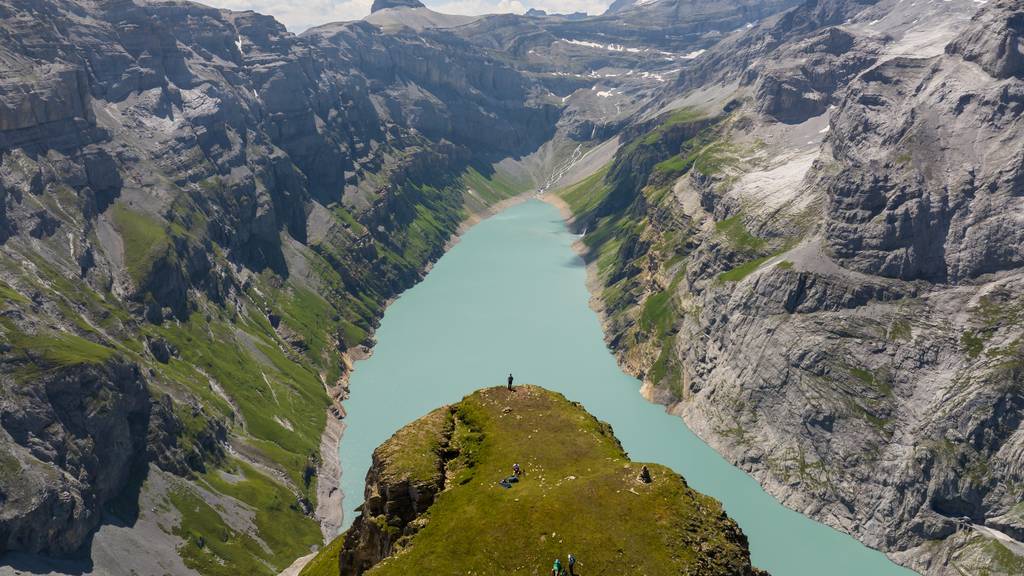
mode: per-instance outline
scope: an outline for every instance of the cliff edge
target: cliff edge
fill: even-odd
[[[664,466],[631,462],[608,426],[559,394],[534,386],[521,386],[510,392],[502,387],[480,390],[454,405],[442,407],[403,428],[374,452],[360,517],[302,571],[303,576],[365,574],[533,573],[548,568],[555,557],[565,562],[567,552],[578,558],[578,573],[749,575],[764,573],[751,567],[746,537],[717,501],[690,489],[683,478]],[[499,482],[511,475],[514,462],[522,466],[520,480],[506,487]],[[647,469],[649,483],[640,478]]]

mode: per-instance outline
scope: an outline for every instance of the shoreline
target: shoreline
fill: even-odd
[[[912,566],[911,549],[902,551],[888,551],[868,544],[852,534],[848,527],[834,517],[816,513],[806,513],[805,494],[799,491],[788,491],[780,485],[766,481],[763,468],[741,466],[735,455],[730,452],[730,447],[719,438],[709,434],[706,428],[694,425],[685,408],[685,400],[674,398],[668,391],[657,388],[646,377],[640,378],[628,368],[617,351],[608,344],[608,337],[606,308],[599,294],[601,289],[595,265],[585,260],[586,248],[581,239],[572,242],[572,249],[584,261],[586,273],[586,286],[589,293],[589,306],[598,316],[606,345],[616,359],[616,363],[623,372],[641,381],[638,393],[649,403],[662,406],[667,414],[676,416],[698,439],[709,447],[723,459],[755,481],[761,489],[781,506],[853,539],[866,548],[880,553],[895,564],[916,572]],[[568,227],[572,226],[576,219],[567,203],[554,195],[543,194],[537,197],[558,209]]]
[[[340,486],[340,480],[343,473],[340,463],[339,446],[346,428],[344,420],[346,414],[342,403],[348,396],[349,380],[359,361],[371,358],[374,349],[361,344],[342,352],[342,360],[346,367],[345,372],[333,386],[324,384],[331,401],[324,430],[321,435],[317,473],[317,502],[314,514],[320,524],[325,546],[338,536],[346,515],[341,505],[343,494]],[[536,190],[531,189],[476,211],[471,211],[445,243],[439,256],[425,266],[420,276],[420,281],[431,271],[436,261],[459,243],[463,235],[478,223],[511,207],[535,197],[543,199],[543,195],[538,195]],[[297,576],[305,566],[316,554],[311,553],[297,559],[278,576]],[[384,311],[402,295],[398,294],[384,302]]]

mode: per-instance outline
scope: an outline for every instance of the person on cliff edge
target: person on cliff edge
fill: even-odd
[[[507,386],[509,391],[512,391],[513,387],[513,377],[512,373],[509,373],[507,380]]]

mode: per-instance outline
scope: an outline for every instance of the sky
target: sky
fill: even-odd
[[[310,27],[330,22],[360,19],[369,13],[373,0],[198,0],[202,3],[234,10],[252,10],[273,16],[284,24],[292,33],[298,33]],[[541,9],[549,12],[566,13],[579,11],[594,14],[601,14],[612,0],[421,0],[430,8],[443,13],[472,15],[494,13],[522,13],[531,8]]]

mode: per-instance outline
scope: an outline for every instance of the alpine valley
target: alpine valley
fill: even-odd
[[[595,474],[571,477],[593,496],[544,512],[561,515],[632,509],[607,530],[630,535],[625,552],[594,535],[592,562],[602,555],[610,573],[757,575],[741,525],[667,468],[650,462],[654,483],[645,482],[611,430],[572,399],[528,385],[509,403],[489,388],[413,421],[377,449],[356,519],[342,516],[338,443],[344,441],[349,374],[370,352],[386,306],[419,282],[468,226],[531,195],[557,205],[576,234],[606,342],[624,371],[643,381],[642,394],[674,415],[784,505],[850,535],[922,575],[1024,574],[1024,3],[1019,0],[615,0],[604,14],[445,15],[412,0],[376,0],[368,17],[292,33],[272,17],[176,0],[0,0],[0,574],[298,574],[441,574],[474,572],[540,574],[500,554],[524,554],[514,546],[467,548],[459,565],[440,552],[459,529],[504,535],[509,530],[479,484],[520,453],[518,417],[552,446],[536,462],[555,476],[565,459],[594,464]]]

